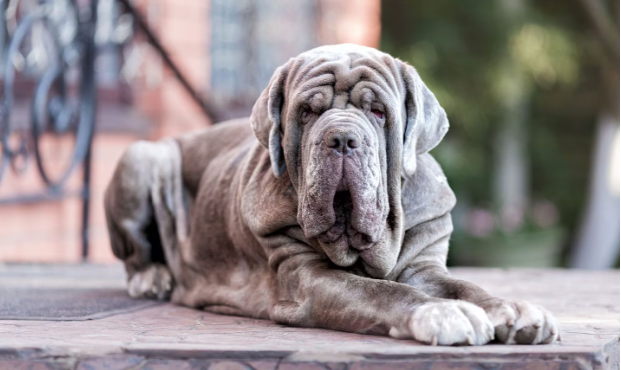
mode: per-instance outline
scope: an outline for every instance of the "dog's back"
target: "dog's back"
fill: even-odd
[[[256,140],[251,129],[249,118],[242,118],[216,124],[201,131],[188,134],[177,138],[182,154],[182,172],[185,186],[187,191],[194,197],[198,190],[201,179],[205,170],[213,160],[223,156],[232,155],[240,155],[244,151],[248,151],[249,149]],[[245,141],[247,145],[242,145]]]

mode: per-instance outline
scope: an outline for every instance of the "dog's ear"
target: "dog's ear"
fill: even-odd
[[[445,112],[433,94],[423,82],[415,69],[403,61],[401,64],[401,73],[405,84],[406,90],[405,108],[406,110],[406,124],[404,137],[403,160],[403,169],[406,175],[410,176],[415,172],[416,168],[417,155],[425,153],[437,146],[449,129],[449,123]]]
[[[284,86],[288,71],[288,64],[278,68],[273,75],[268,85],[258,98],[253,108],[250,120],[255,135],[263,147],[268,148],[272,168],[275,176],[279,177],[286,171],[286,167],[283,150],[281,143],[282,126],[281,125],[281,112],[284,101]]]

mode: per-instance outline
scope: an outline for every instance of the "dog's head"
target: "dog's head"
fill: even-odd
[[[263,146],[268,149],[274,174],[278,177],[288,175],[298,194],[298,221],[310,243],[318,245],[333,263],[340,266],[351,266],[360,258],[366,272],[373,276],[384,277],[392,270],[398,257],[403,230],[403,213],[401,203],[401,186],[403,177],[411,176],[416,170],[417,155],[429,151],[438,144],[448,130],[447,116],[434,96],[421,80],[414,68],[401,61],[374,49],[355,45],[346,44],[320,47],[301,54],[278,69],[254,106],[251,118],[253,130]]]

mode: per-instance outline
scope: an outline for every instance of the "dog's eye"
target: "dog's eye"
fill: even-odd
[[[383,111],[377,109],[373,109],[371,112],[379,119],[384,119],[384,112],[381,112]]]
[[[310,117],[311,113],[310,109],[306,107],[307,108],[302,108],[300,112],[300,117],[304,120],[308,119]]]

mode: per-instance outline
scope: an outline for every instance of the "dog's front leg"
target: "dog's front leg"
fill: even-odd
[[[426,263],[409,266],[399,281],[415,286],[433,296],[448,299],[455,299],[470,302],[484,309],[495,328],[495,339],[507,344],[546,344],[551,343],[559,337],[559,331],[554,316],[547,310],[541,307],[525,301],[515,301],[494,297],[475,284],[452,277],[444,267]]]
[[[434,298],[411,286],[391,281],[361,277],[340,269],[313,252],[304,251],[304,247],[287,246],[288,256],[275,263],[272,257],[270,261],[276,273],[277,286],[276,291],[276,299],[271,309],[270,316],[276,322],[290,325],[308,327],[318,327],[350,332],[387,335],[402,339],[415,339],[421,342],[442,345],[465,344],[478,345],[485,344],[493,338],[493,328],[484,311],[475,305],[462,301]]]
[[[559,330],[553,315],[543,308],[524,301],[515,301],[494,297],[478,286],[469,282],[453,278],[449,273],[446,267],[446,258],[448,251],[449,240],[452,230],[451,214],[447,213],[418,224],[406,231],[403,241],[400,261],[394,272],[394,280],[414,287],[433,297],[466,301],[474,304],[484,309],[495,328],[495,339],[507,344],[530,344],[551,343],[559,337]]]
[[[472,283],[451,277],[442,261],[448,246],[448,239],[441,238],[435,243],[424,248],[422,252],[401,271],[397,281],[417,288],[433,297],[465,301],[472,303],[484,309],[495,329],[495,338],[501,342],[508,344],[548,344],[559,338],[559,330],[554,317],[548,310],[525,301],[518,301],[508,300],[492,296],[483,289]],[[417,247],[410,245],[404,247],[418,249]]]

